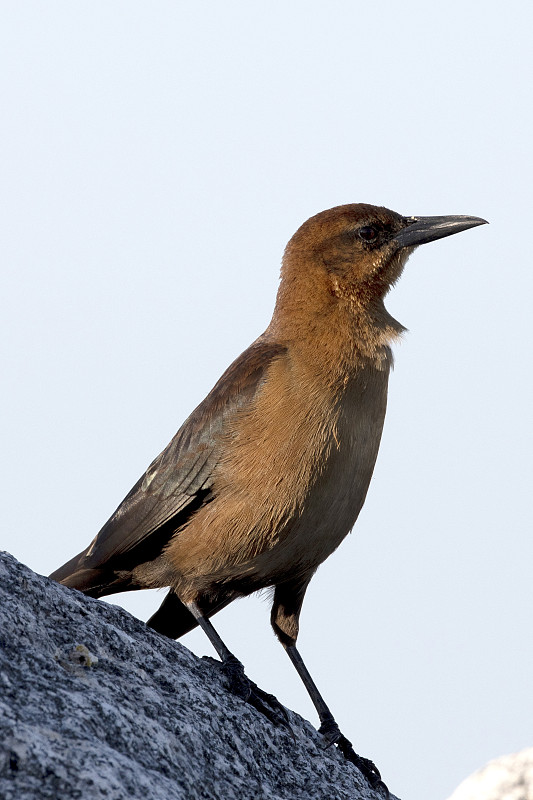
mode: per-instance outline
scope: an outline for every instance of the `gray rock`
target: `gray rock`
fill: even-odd
[[[484,767],[463,781],[448,800],[533,800],[533,748],[529,748],[515,754],[503,756],[491,761]]]
[[[144,800],[286,800],[322,798],[326,800],[383,800],[383,794],[371,790],[359,771],[333,748],[323,751],[321,738],[309,723],[289,711],[293,734],[272,725],[248,705],[227,692],[222,675],[212,660],[198,659],[180,644],[158,635],[123,610],[68,589],[34,573],[7,554],[0,554],[0,796],[2,800],[136,798]]]

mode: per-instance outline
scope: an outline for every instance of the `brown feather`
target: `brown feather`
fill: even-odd
[[[404,329],[385,309],[383,298],[400,275],[414,245],[483,223],[477,217],[406,218],[387,209],[361,204],[332,208],[306,221],[287,244],[273,319],[265,332],[229,368],[114,513],[88,548],[53,574],[58,580],[99,596],[126,588],[170,586],[172,592],[150,623],[177,634],[191,626],[191,617],[182,604],[193,604],[208,616],[238,596],[275,585],[272,625],[285,646],[294,644],[298,629],[298,616],[308,582],[319,564],[333,552],[354,525],[365,499],[376,460],[385,415],[388,377],[392,364],[391,346]],[[174,610],[176,624],[169,619]]]

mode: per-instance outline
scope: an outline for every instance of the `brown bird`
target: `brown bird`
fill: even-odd
[[[355,203],[326,210],[307,220],[289,241],[282,261],[281,280],[272,321],[264,333],[234,361],[202,403],[191,414],[165,450],[152,463],[89,546],[50,576],[93,597],[142,588],[170,587],[170,591],[147,625],[175,639],[200,624],[207,634],[231,677],[232,687],[274,720],[274,700],[246,679],[241,665],[224,644],[208,619],[234,599],[273,586],[272,626],[302,679],[317,710],[327,744],[336,743],[376,786],[380,774],[371,762],[358,756],[341,732],[307,670],[296,647],[300,613],[305,593],[316,568],[335,550],[353,526],[364,502],[378,451],[386,407],[388,377],[392,363],[391,345],[405,329],[385,310],[384,297],[400,275],[414,247],[485,223],[483,219],[467,216],[405,217],[385,208]]]

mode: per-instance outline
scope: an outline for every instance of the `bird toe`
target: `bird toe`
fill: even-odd
[[[319,731],[325,739],[325,748],[330,747],[334,743],[346,759],[355,765],[364,776],[373,788],[382,790],[387,799],[390,795],[387,787],[381,779],[380,771],[371,760],[361,756],[355,752],[351,743],[341,732],[337,724],[334,720],[327,720],[320,726]]]
[[[262,690],[246,676],[243,665],[235,657],[222,662],[222,668],[228,684],[229,691],[251,705],[277,727],[290,728],[288,714],[286,708],[279,702],[275,696]]]

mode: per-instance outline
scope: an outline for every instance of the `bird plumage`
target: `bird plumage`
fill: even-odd
[[[366,221],[380,222],[380,235],[388,238],[405,224],[402,217],[386,210],[363,205],[333,208],[306,222],[286,247],[276,308],[269,328],[229,368],[126,497],[86,550],[53,574],[56,579],[95,596],[137,588],[168,586],[184,601],[196,600],[202,608],[217,606],[226,599],[278,584],[305,583],[353,526],[365,498],[377,453],[386,405],[387,380],[392,358],[389,345],[403,329],[383,308],[383,294],[400,273],[408,253],[389,244],[387,253],[355,240],[353,230]],[[354,269],[354,247],[359,249],[358,269]]]
[[[417,245],[485,222],[474,217],[404,217],[387,209],[361,203],[326,210],[305,222],[288,243],[282,263],[281,280],[272,321],[265,332],[233,362],[202,403],[192,413],[164,451],[152,463],[89,546],[50,576],[67,585],[98,597],[118,591],[166,586],[171,590],[148,624],[161,632],[176,638],[200,622],[225,660],[233,657],[204,620],[236,598],[266,587],[275,587],[271,623],[307,686],[323,722],[338,743],[341,735],[295,649],[299,616],[306,588],[317,567],[333,552],[354,525],[365,499],[377,456],[386,408],[388,379],[392,363],[391,346],[404,330],[384,307],[384,297],[401,274],[408,256]]]

